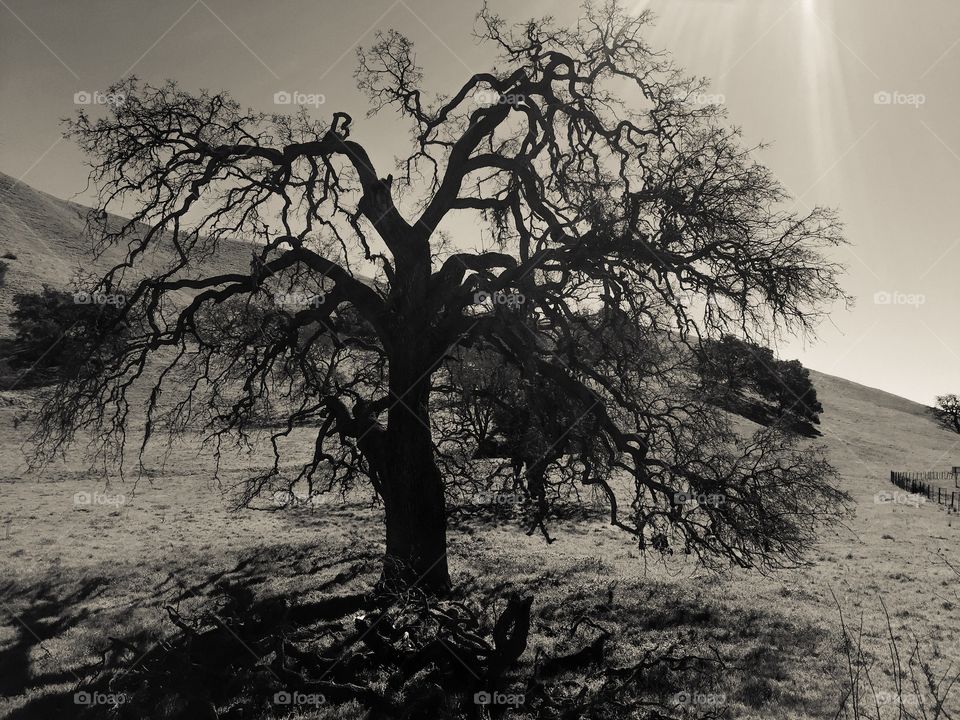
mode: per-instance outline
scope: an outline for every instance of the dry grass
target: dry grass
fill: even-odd
[[[568,629],[585,612],[612,633],[605,663],[625,667],[656,645],[675,642],[703,653],[717,651],[729,665],[721,683],[679,687],[682,691],[724,697],[734,718],[821,718],[834,716],[841,691],[843,662],[834,592],[848,621],[863,619],[863,653],[879,660],[887,656],[887,630],[880,599],[888,604],[893,635],[907,641],[917,637],[934,664],[960,666],[960,630],[957,626],[958,581],[940,556],[957,557],[957,518],[932,504],[913,506],[874,502],[875,493],[889,491],[888,470],[944,469],[960,463],[960,438],[936,426],[922,405],[833,377],[812,373],[824,409],[822,437],[858,510],[850,525],[825,536],[809,567],[768,577],[732,571],[722,576],[703,573],[678,555],[661,562],[640,556],[621,534],[597,521],[559,523],[549,547],[539,536],[527,537],[508,521],[490,524],[471,519],[451,530],[450,551],[455,583],[464,591],[489,600],[490,612],[509,587],[535,594],[532,638],[523,660],[528,670],[539,656],[573,651],[591,641],[588,628],[569,636]],[[297,603],[368,588],[375,582],[381,541],[380,512],[362,496],[291,511],[247,510],[231,513],[231,493],[211,484],[212,463],[192,440],[175,447],[164,465],[155,459],[146,478],[109,485],[74,456],[36,476],[26,471],[20,449],[30,394],[0,392],[0,559],[0,716],[54,718],[58,699],[71,696],[80,677],[97,663],[113,636],[145,650],[172,629],[161,607],[170,603],[186,611],[203,605],[223,582],[245,586],[257,597],[286,597]],[[0,295],[0,316],[8,313],[13,292],[49,283],[64,286],[83,253],[76,208],[0,176],[0,251],[17,254]],[[74,495],[83,492],[125,496],[121,504],[74,505]],[[240,456],[230,460],[224,477],[238,480],[257,464],[257,458]],[[347,717],[360,714],[357,708],[320,708],[302,717]],[[292,463],[312,447],[306,429],[294,435]],[[61,238],[55,248],[37,238]],[[954,696],[952,711],[960,711],[960,698]]]
[[[958,580],[937,555],[957,549],[956,518],[934,505],[876,504],[873,495],[888,488],[888,467],[949,467],[955,437],[936,427],[919,405],[818,373],[815,378],[826,409],[822,429],[845,486],[858,503],[853,523],[825,537],[809,568],[768,577],[733,571],[722,576],[704,574],[678,556],[664,562],[641,558],[616,531],[600,523],[562,523],[551,546],[517,531],[510,523],[462,522],[451,534],[452,567],[459,587],[493,600],[511,587],[535,594],[534,633],[524,661],[529,666],[539,654],[567,653],[589,642],[589,631],[567,636],[567,628],[584,612],[613,633],[606,662],[624,666],[655,645],[676,641],[699,651],[717,651],[729,665],[721,686],[683,690],[724,696],[736,718],[831,717],[841,692],[838,618],[830,593],[835,593],[848,619],[863,616],[865,652],[883,659],[887,649],[880,597],[889,605],[894,633],[905,640],[917,637],[935,662],[960,664],[960,643],[955,622]],[[167,461],[136,482],[103,484],[74,459],[34,477],[25,472],[18,445],[27,396],[9,392],[1,412],[4,511],[0,518],[4,568],[2,649],[4,696],[0,708],[14,717],[41,717],[46,703],[73,691],[80,676],[97,662],[112,635],[145,649],[172,630],[160,608],[170,602],[188,610],[201,604],[225,580],[246,585],[259,597],[282,596],[304,602],[335,592],[361,591],[375,582],[380,545],[379,510],[360,497],[289,511],[251,510],[230,513],[230,493],[210,484],[212,465],[190,441],[176,446]],[[123,494],[123,504],[74,505],[77,492]],[[224,476],[241,478],[257,458],[234,457]]]

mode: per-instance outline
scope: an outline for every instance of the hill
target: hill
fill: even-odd
[[[2,258],[9,266],[4,287],[0,289],[0,332],[8,329],[9,315],[13,308],[12,299],[17,292],[35,292],[44,285],[67,290],[80,273],[101,275],[124,259],[125,248],[111,247],[99,256],[95,256],[91,239],[85,228],[85,218],[90,209],[80,204],[56,198],[0,172],[0,256],[16,256]],[[223,272],[250,267],[250,249],[242,242],[225,242],[216,256],[203,263],[212,272]],[[172,249],[161,244],[156,252],[146,255],[136,269],[140,273],[156,271],[172,258]]]

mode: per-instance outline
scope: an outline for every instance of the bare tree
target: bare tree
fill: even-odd
[[[99,120],[80,113],[68,130],[89,156],[100,200],[97,217],[134,208],[129,222],[99,224],[102,244],[126,243],[130,256],[98,283],[102,291],[132,282],[126,270],[154,245],[172,242],[176,257],[164,271],[134,282],[123,314],[129,335],[112,362],[69,379],[48,400],[37,440],[48,453],[60,448],[79,430],[94,432],[103,452],[119,458],[130,420],[128,390],[139,381],[150,384],[144,442],[162,427],[174,433],[201,424],[214,442],[246,437],[263,405],[284,409],[286,422],[273,434],[274,466],[249,483],[248,498],[279,481],[309,483],[312,493],[367,479],[385,505],[386,553],[383,581],[448,588],[445,491],[453,436],[447,415],[433,411],[446,369],[474,353],[491,355],[519,379],[532,424],[527,481],[541,511],[559,463],[568,481],[598,487],[609,502],[611,521],[636,536],[639,545],[669,552],[673,546],[747,566],[791,564],[812,540],[818,522],[840,512],[845,497],[831,487],[832,470],[822,457],[770,429],[745,437],[685,389],[681,355],[650,360],[652,345],[691,345],[702,335],[811,330],[824,304],[840,297],[838,270],[822,253],[843,240],[832,211],[793,212],[783,187],[725,123],[721,108],[698,103],[706,84],[685,74],[642,39],[650,14],[632,15],[614,4],[586,7],[576,28],[559,27],[548,18],[510,27],[484,7],[476,32],[500,52],[500,67],[471,77],[447,96],[426,92],[410,41],[392,30],[360,53],[356,78],[377,111],[396,110],[412,129],[412,145],[393,176],[378,172],[346,112],[335,112],[329,122],[245,111],[224,93],[189,94],[170,83],[156,88],[128,79],[111,90],[127,98]],[[203,274],[195,263],[232,237],[251,243],[250,271]],[[280,443],[302,422],[316,426],[313,458],[292,476],[282,473]],[[481,240],[465,242],[440,230],[455,215],[480,221]],[[553,452],[568,432],[582,439]]]

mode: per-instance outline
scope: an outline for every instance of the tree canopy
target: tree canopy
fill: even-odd
[[[704,382],[704,389],[710,398],[720,406],[766,425],[776,422],[783,423],[788,428],[810,435],[823,410],[807,369],[797,360],[778,360],[770,348],[726,334],[719,340],[708,339],[701,343],[698,353],[698,370]]]

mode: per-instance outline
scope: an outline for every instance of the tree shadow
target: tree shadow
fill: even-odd
[[[64,672],[32,677],[23,669],[38,641],[19,638],[6,652],[4,679],[13,695],[29,690],[30,700],[9,715],[16,719],[44,717],[250,720],[301,713],[300,717],[360,717],[459,718],[501,717],[515,710],[537,717],[672,718],[729,718],[728,705],[762,711],[777,706],[825,714],[829,698],[802,698],[784,688],[810,657],[828,657],[829,637],[824,628],[785,620],[775,609],[734,608],[718,598],[705,599],[694,588],[615,578],[596,561],[581,560],[550,569],[517,560],[524,567],[506,568],[502,558],[474,558],[472,573],[460,576],[455,594],[442,600],[409,593],[373,593],[380,558],[375,549],[350,548],[320,557],[314,547],[274,546],[243,554],[229,569],[199,575],[185,563],[174,564],[148,591],[166,620],[163,633],[103,632],[96,649],[101,658]],[[92,579],[64,594],[47,587],[13,591],[35,610],[25,618],[37,624],[41,641],[99,619],[85,604],[102,597],[103,579]],[[77,705],[73,697],[78,691],[95,698],[124,698],[123,704]]]
[[[107,580],[96,576],[78,583],[74,587],[63,593],[62,586],[52,580],[30,587],[23,587],[12,581],[6,582],[0,589],[0,597],[4,597],[4,609],[15,632],[13,640],[0,649],[0,695],[7,697],[19,695],[33,684],[50,684],[68,681],[76,677],[70,670],[62,668],[37,675],[31,674],[31,657],[38,647],[48,659],[54,658],[44,643],[89,620],[92,612],[81,605],[101,596]]]
[[[785,415],[772,405],[739,393],[727,392],[713,396],[711,402],[726,411],[744,418],[764,427],[779,425],[790,432],[808,438],[822,437],[822,433],[816,426],[807,420],[790,414]]]
[[[163,654],[171,638],[183,631],[170,621],[162,632],[151,632],[122,621],[134,612],[132,607],[119,610],[108,601],[110,578],[89,578],[76,583],[51,574],[42,584],[23,587],[9,581],[0,589],[16,630],[13,641],[0,648],[0,689],[6,698],[27,697],[25,704],[10,711],[8,717],[21,720],[58,717],[174,717],[193,718],[216,717],[195,702],[184,705],[180,698],[202,697],[213,678],[197,671],[196,664],[178,657],[181,666],[165,668],[172,681],[170,697],[157,705],[83,704],[79,702],[116,699],[124,678],[133,679],[137,668]],[[352,612],[364,599],[378,558],[375,552],[353,549],[325,557],[312,546],[296,547],[283,545],[244,553],[231,568],[197,577],[196,568],[182,561],[172,565],[158,583],[144,588],[157,612],[173,617],[184,608],[215,607],[214,613],[224,618],[248,617],[244,622],[267,633],[274,625],[306,623],[315,614]],[[234,628],[208,647],[195,647],[199,657],[206,657],[229,669],[244,657],[255,663],[243,633]],[[64,647],[63,634],[80,627],[96,632],[94,647],[71,652],[69,660],[44,647],[48,640]],[[36,662],[39,654],[58,666],[55,670],[39,673],[31,671]],[[281,580],[310,578],[299,592],[286,590]],[[228,690],[242,695],[242,688],[228,683]]]

